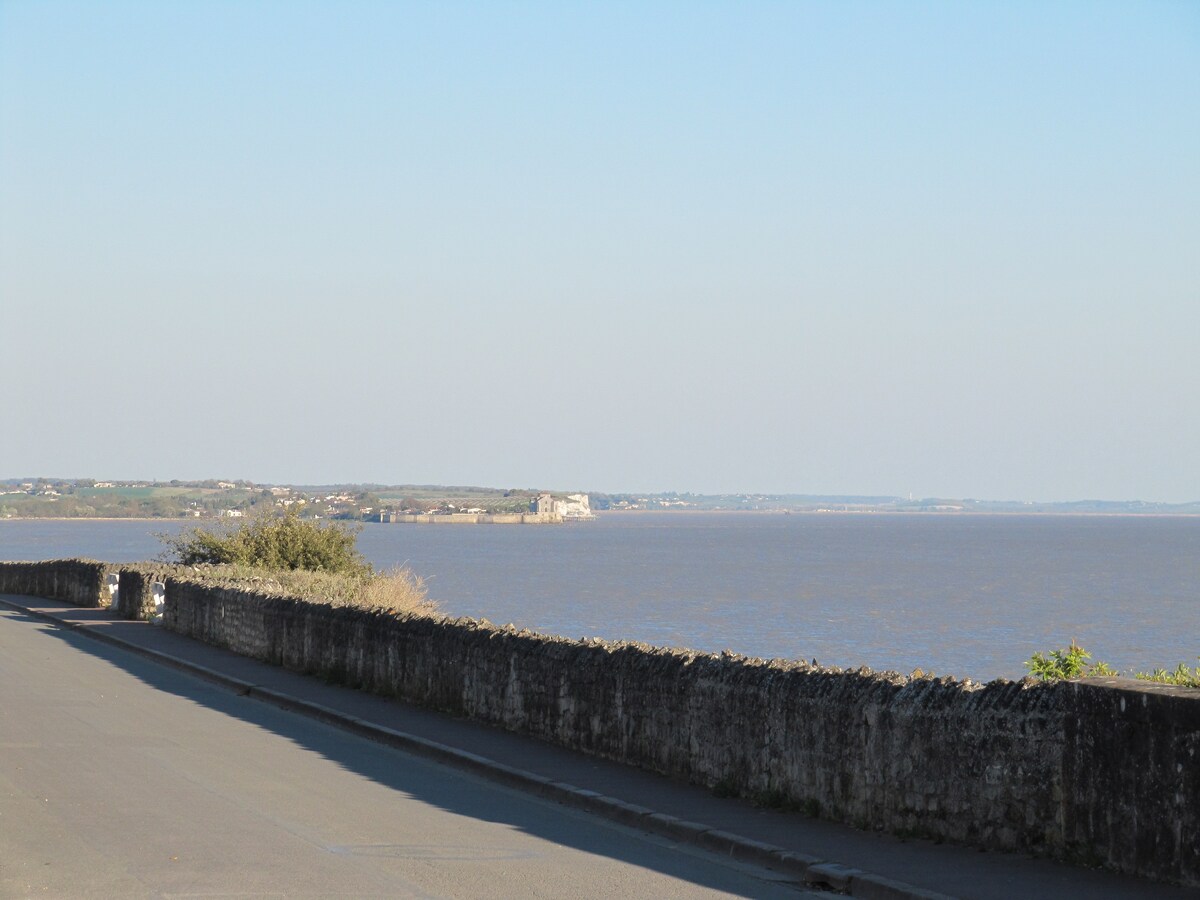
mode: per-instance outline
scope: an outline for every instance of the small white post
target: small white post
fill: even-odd
[[[163,608],[165,603],[165,583],[156,581],[152,583],[151,589],[154,606],[154,612],[150,620],[152,623],[161,624]]]

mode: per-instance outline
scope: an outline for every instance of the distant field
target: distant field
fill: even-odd
[[[414,488],[399,490],[389,490],[376,493],[381,500],[399,500],[407,498],[422,500],[461,499],[500,500],[506,499],[503,491],[497,490],[464,488]]]
[[[158,497],[198,496],[217,492],[213,489],[161,486],[148,486],[144,487],[79,488],[75,491],[76,496],[87,498],[94,497],[112,498],[123,497],[134,499],[149,499]]]
[[[53,487],[57,494],[30,494],[24,492],[0,495],[0,518],[27,517],[101,518],[118,517],[183,518],[198,515],[216,515],[220,509],[238,506],[254,498],[254,492],[243,488],[224,489],[181,484],[154,484],[142,486],[101,487],[57,484]]]

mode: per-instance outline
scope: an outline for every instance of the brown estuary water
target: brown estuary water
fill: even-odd
[[[741,513],[604,513],[595,521],[561,526],[365,525],[358,545],[377,568],[406,564],[423,577],[445,611],[572,637],[595,636],[767,657],[816,659],[825,664],[911,672],[914,668],[983,680],[1024,675],[1022,663],[1034,651],[1064,646],[1072,639],[1121,670],[1196,664],[1200,651],[1200,517],[1133,517],[857,514],[796,515]],[[0,520],[0,559],[40,559],[77,556],[120,562],[154,558],[162,549],[154,534],[185,527],[177,522]]]

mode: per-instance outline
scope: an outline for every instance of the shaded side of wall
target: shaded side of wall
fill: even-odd
[[[63,601],[76,606],[92,608],[109,605],[109,595],[106,585],[107,575],[116,572],[117,567],[104,563],[88,560],[69,559],[37,562],[0,562],[0,593],[7,593],[42,597]]]
[[[1200,691],[1149,686],[1119,678],[1106,683],[961,682],[823,669],[801,663],[718,656],[635,644],[569,640],[492,626],[485,622],[375,613],[168,580],[164,623],[173,630],[289,668],[489,723],[661,773],[865,827],[1091,862],[1158,878],[1200,885],[1200,789],[1197,754],[1200,737]]]
[[[1067,844],[1076,850],[1079,861],[1200,885],[1200,690],[1109,677],[1065,684],[1072,697],[1066,722],[1066,753],[1063,764],[1064,826]]]
[[[119,573],[119,601],[115,613],[127,619],[148,619],[156,613],[153,588],[155,582],[165,582],[169,569],[165,568],[160,569],[147,565],[145,566],[121,566]]]

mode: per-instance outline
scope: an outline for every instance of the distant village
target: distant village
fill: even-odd
[[[542,517],[548,521],[593,519],[588,494],[559,494],[529,489],[505,490],[469,487],[348,485],[320,487],[261,485],[245,480],[172,481],[168,482],[33,478],[0,481],[0,518],[92,518],[237,519],[269,511],[296,510],[304,518],[375,522],[397,521],[398,516],[444,517],[525,515]]]

